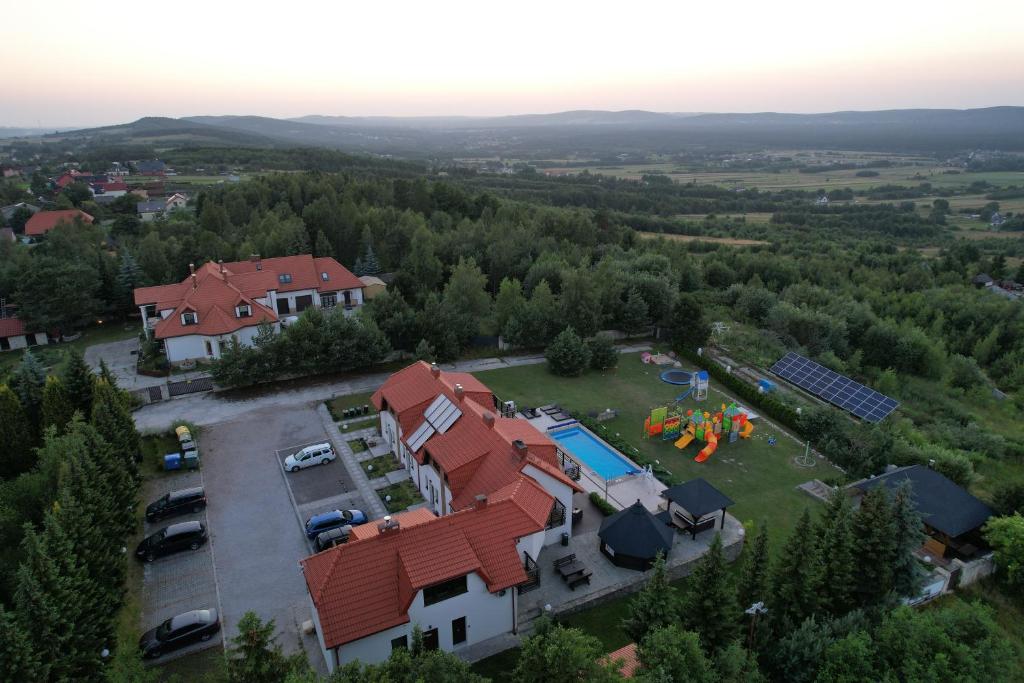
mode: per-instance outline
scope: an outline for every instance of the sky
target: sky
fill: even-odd
[[[247,114],[281,117],[309,115],[493,115],[552,112],[573,109],[639,109],[681,112],[814,112],[922,107],[965,108],[1024,104],[1024,3],[1017,0],[861,0],[855,3],[825,3],[800,0],[709,2],[686,1],[462,0],[347,2],[343,0],[180,0],[112,6],[73,0],[0,0],[0,16],[8,28],[0,41],[0,126],[89,126],[128,122],[144,116]]]

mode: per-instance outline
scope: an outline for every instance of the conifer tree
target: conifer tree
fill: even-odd
[[[69,400],[74,410],[82,411],[83,416],[91,415],[95,376],[79,351],[72,349],[68,354],[67,363],[61,375]]]
[[[847,613],[857,605],[855,576],[857,569],[855,540],[853,534],[853,512],[849,497],[842,491],[838,491],[833,494],[826,514],[820,538],[820,547],[822,574],[820,582],[821,590],[821,607],[833,615],[837,616]]]
[[[758,532],[752,543],[744,552],[743,564],[737,588],[740,609],[746,609],[757,602],[768,602],[768,584],[770,567],[769,562],[769,538],[766,521],[759,524]]]
[[[20,363],[12,375],[10,383],[10,387],[17,395],[28,419],[34,435],[42,431],[39,426],[42,397],[47,372],[29,348],[24,350]]]
[[[681,601],[681,619],[684,627],[699,634],[702,646],[706,652],[713,653],[728,646],[738,634],[740,609],[736,602],[735,588],[728,573],[720,535],[716,534],[714,539],[688,579]]]
[[[925,540],[922,521],[913,499],[913,494],[909,482],[904,482],[896,490],[892,503],[896,548],[893,569],[893,586],[897,596],[908,597],[916,595],[921,588],[923,573],[913,553],[921,547]]]
[[[118,386],[116,377],[104,360],[101,357],[100,364],[99,378],[107,382],[111,386],[118,390]]]
[[[100,379],[95,385],[91,423],[107,443],[119,460],[122,467],[131,474],[132,479],[138,480],[138,461],[141,451],[140,438],[130,413],[121,398],[119,391]]]
[[[855,543],[859,553],[870,561],[861,562],[855,575],[858,604],[864,607],[880,604],[894,588],[894,569],[897,554],[896,531],[889,494],[883,485],[872,489],[863,497],[853,523]]]
[[[381,268],[373,247],[372,233],[367,226],[363,233],[363,240],[365,247],[362,259],[363,275],[376,275],[381,272]]]
[[[52,426],[56,428],[59,434],[63,431],[75,412],[61,378],[54,376],[48,376],[46,382],[43,393],[41,408],[41,425],[43,429]]]
[[[116,277],[119,299],[120,312],[127,312],[133,305],[133,290],[141,285],[143,277],[142,269],[126,246],[120,250],[120,261]]]
[[[634,642],[639,643],[653,630],[673,624],[678,622],[678,608],[676,592],[668,579],[664,554],[659,552],[650,575],[645,585],[629,604],[627,617],[622,621],[622,628]]]
[[[7,610],[0,604],[0,681],[40,681],[45,679],[45,670],[35,650],[34,643],[27,628],[18,620],[15,613]]]
[[[637,650],[642,667],[637,679],[642,682],[659,683],[663,681],[686,681],[690,683],[716,683],[717,677],[710,661],[701,649],[701,641],[696,633],[685,631],[676,624],[655,629],[644,638]]]
[[[317,257],[333,257],[334,255],[333,247],[325,234],[322,230],[318,230],[315,241],[314,248],[314,252]]]
[[[8,386],[0,384],[0,479],[9,479],[32,467],[32,460],[29,456],[33,444],[32,429],[18,396]]]
[[[818,606],[818,583],[820,576],[820,560],[810,512],[805,508],[804,512],[790,536],[774,568],[772,576],[772,596],[770,601],[768,617],[777,634],[783,634],[790,631],[814,613]]]

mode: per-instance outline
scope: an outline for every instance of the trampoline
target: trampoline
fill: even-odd
[[[693,374],[689,372],[677,369],[673,369],[661,372],[660,379],[664,382],[675,385],[690,385],[693,378]]]

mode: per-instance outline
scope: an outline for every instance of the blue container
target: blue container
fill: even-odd
[[[766,379],[762,379],[758,381],[758,385],[764,393],[768,393],[772,391],[776,388],[776,385],[772,382]]]
[[[164,456],[164,470],[177,470],[181,469],[182,463],[182,459],[180,453],[172,453]]]

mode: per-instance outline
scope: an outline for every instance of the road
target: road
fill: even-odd
[[[375,391],[392,373],[375,373],[334,381],[319,381],[314,378],[300,384],[284,388],[269,387],[252,391],[242,395],[237,392],[212,392],[197,394],[145,406],[134,413],[137,428],[144,433],[162,432],[169,430],[174,422],[184,420],[198,426],[205,426],[230,421],[256,410],[289,408],[326,400],[338,396]],[[461,361],[451,364],[441,364],[442,369],[449,371],[474,372],[546,362],[543,355],[501,357]],[[618,347],[621,354],[650,350],[650,345],[645,343]]]

